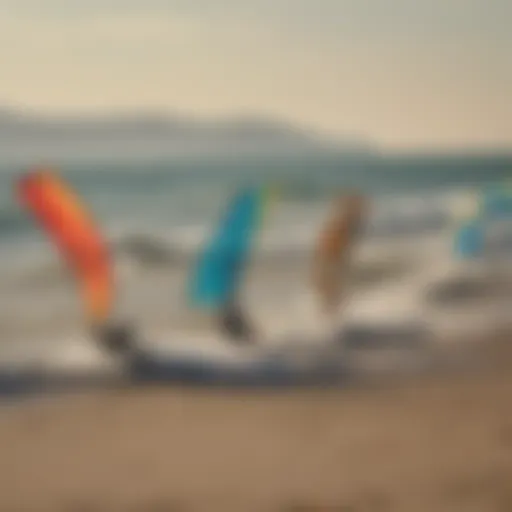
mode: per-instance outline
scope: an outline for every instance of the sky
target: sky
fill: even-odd
[[[503,0],[1,0],[0,7],[0,105],[26,107],[46,112],[138,110],[160,110],[210,117],[243,113],[274,116],[335,136],[360,137],[392,150],[482,147],[512,149],[512,57],[512,1]]]

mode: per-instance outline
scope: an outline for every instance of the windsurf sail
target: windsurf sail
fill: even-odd
[[[455,256],[465,260],[483,256],[486,248],[486,234],[489,228],[494,222],[512,219],[512,189],[504,184],[493,184],[474,191],[471,195],[467,196],[467,203],[459,204],[457,209],[453,212],[454,222],[454,236],[453,247]]]
[[[188,300],[192,307],[213,312],[222,308],[234,301],[247,265],[254,238],[262,222],[269,196],[269,189],[249,188],[241,191],[233,198],[211,239],[209,240],[197,261],[188,284]]]
[[[340,197],[336,200],[331,214],[324,228],[321,232],[316,246],[313,270],[313,284],[317,291],[322,307],[326,313],[333,314],[339,306],[342,296],[344,274],[346,270],[352,248],[359,234],[365,209],[363,198],[357,195]]]
[[[17,193],[20,200],[32,213],[73,269],[81,285],[87,318],[94,324],[102,324],[107,318],[111,309],[113,298],[113,284],[112,267],[107,247],[92,217],[73,190],[50,169],[35,169],[22,176],[17,183]]]
[[[473,218],[463,223],[456,232],[454,243],[454,250],[456,255],[462,259],[470,259],[481,255],[484,249],[484,228],[478,218]]]

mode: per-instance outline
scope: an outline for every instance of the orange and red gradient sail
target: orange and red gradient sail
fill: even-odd
[[[112,267],[107,246],[92,217],[73,190],[50,169],[39,168],[28,172],[20,178],[16,185],[18,198],[30,211],[58,248],[76,275],[81,285],[88,321],[97,324],[104,322],[110,313],[113,300],[113,284]]]
[[[366,208],[363,198],[356,194],[341,197],[336,200],[333,209],[324,228],[321,232],[316,247],[313,269],[313,284],[319,295],[322,306],[326,313],[334,313],[342,298],[344,273],[347,267],[352,248],[358,237]]]

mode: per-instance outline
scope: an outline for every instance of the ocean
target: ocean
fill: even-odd
[[[343,191],[358,190],[369,197],[368,217],[349,280],[349,297],[339,316],[340,324],[365,325],[378,329],[426,323],[439,340],[486,333],[511,326],[512,282],[512,216],[489,222],[486,249],[481,257],[466,262],[454,257],[453,235],[465,213],[473,208],[475,190],[512,179],[512,156],[374,156],[348,158],[333,154],[297,157],[184,159],[131,164],[69,163],[59,169],[62,176],[70,182],[93,211],[112,248],[115,259],[117,286],[117,314],[140,327],[146,336],[172,340],[184,332],[205,333],[213,328],[188,309],[183,292],[191,265],[231,194],[241,185],[270,184],[277,187],[278,194],[258,239],[242,291],[247,310],[269,340],[294,331],[312,332],[321,325],[310,280],[311,253],[318,233],[328,214],[331,199]],[[75,283],[49,241],[15,199],[12,186],[23,169],[0,164],[0,362],[43,361],[71,366],[98,365],[97,357],[90,353],[91,340],[83,324],[81,299]]]

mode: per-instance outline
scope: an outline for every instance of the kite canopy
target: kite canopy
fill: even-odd
[[[29,209],[57,247],[74,272],[81,285],[86,312],[89,321],[96,323],[105,322],[110,312],[113,300],[113,280],[110,256],[105,242],[94,221],[72,189],[50,169],[35,169],[22,176],[17,183],[17,195],[23,205]]]
[[[324,228],[321,232],[316,246],[313,270],[313,283],[320,297],[322,305],[326,312],[333,313],[338,306],[342,295],[342,278],[347,266],[350,252],[359,233],[362,221],[366,208],[362,197],[354,193],[354,195],[340,197],[336,200],[331,214]]]
[[[484,249],[485,240],[484,239],[484,230],[481,222],[477,219],[471,219],[460,226],[456,234],[454,248],[455,252],[460,258],[465,259],[473,258],[481,254]]]
[[[223,307],[234,299],[247,264],[254,238],[261,225],[269,196],[268,189],[245,189],[236,194],[230,203],[225,214],[221,220],[217,229],[203,250],[198,259],[188,284],[188,296],[189,302],[194,308],[213,310]]]
[[[473,208],[467,208],[464,215],[455,215],[456,227],[454,239],[454,251],[457,256],[464,259],[478,257],[484,253],[486,242],[486,233],[489,225],[497,221],[507,220],[512,220],[512,186],[504,184],[494,184],[474,192],[470,197],[473,205]]]

